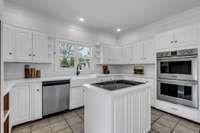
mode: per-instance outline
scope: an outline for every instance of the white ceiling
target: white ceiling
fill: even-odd
[[[15,2],[38,10],[38,11],[46,13],[47,15],[51,15],[58,18],[77,23],[79,17],[82,17],[86,19],[86,21],[83,25],[93,28],[105,31],[114,32],[116,28],[120,28],[124,31],[131,28],[132,29],[138,28],[150,23],[157,21],[161,19],[169,16],[200,5],[200,0],[7,0],[5,1]]]

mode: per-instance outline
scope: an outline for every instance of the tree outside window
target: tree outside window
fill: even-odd
[[[74,67],[75,62],[74,51],[74,45],[72,43],[64,42],[60,41],[59,46],[59,64],[61,68],[67,68]]]
[[[77,48],[78,56],[78,64],[80,64],[82,68],[82,69],[87,68],[91,67],[90,66],[91,58],[91,48],[82,46],[78,46]]]

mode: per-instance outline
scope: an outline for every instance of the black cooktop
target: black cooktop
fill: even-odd
[[[98,83],[92,84],[94,86],[105,89],[111,91],[113,91],[125,88],[134,86],[142,84],[144,84],[143,82],[139,82],[127,80],[113,80],[111,81],[102,82]]]

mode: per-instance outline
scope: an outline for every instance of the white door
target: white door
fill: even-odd
[[[42,118],[42,83],[32,83],[30,87],[30,119],[33,120],[39,119]]]
[[[14,28],[13,37],[13,43],[15,44],[16,56],[16,60],[20,62],[27,62],[32,61],[32,32],[30,31],[18,28]]]
[[[74,109],[77,108],[82,107],[84,103],[83,94],[84,92],[83,91],[84,87],[80,86],[81,87],[74,87],[70,88],[70,109]]]
[[[15,56],[15,55],[12,39],[13,27],[9,25],[5,24],[3,26],[3,56],[5,57],[3,57],[5,61],[13,61]]]
[[[33,35],[33,62],[40,62],[44,63],[49,62],[48,53],[49,55],[48,40],[48,36],[45,34],[34,32]]]
[[[150,39],[145,41],[144,41],[143,45],[144,53],[144,63],[155,63],[156,61],[156,57],[155,53],[156,55],[155,50],[155,43],[154,39]]]
[[[157,50],[164,49],[168,49],[172,47],[173,47],[174,39],[173,31],[168,31],[170,32],[161,33],[156,35],[156,48]]]
[[[11,120],[11,124],[14,125],[20,124],[26,122],[30,120],[29,113],[30,115],[29,104],[29,86],[26,84],[20,84],[16,85],[11,91],[10,102],[11,105],[10,106],[11,115],[10,120]]]
[[[175,46],[178,47],[186,45],[196,45],[197,43],[197,37],[198,33],[197,26],[190,26],[186,27],[183,28],[179,29],[178,29],[174,31],[175,37]]]
[[[142,63],[143,59],[143,43],[141,42],[137,42],[139,43],[134,44],[133,49],[133,62],[137,64],[138,63]]]

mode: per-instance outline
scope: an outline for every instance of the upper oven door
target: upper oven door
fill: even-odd
[[[163,58],[157,59],[157,64],[158,78],[176,79],[185,80],[197,80],[198,77],[197,72],[198,72],[197,65],[197,58],[196,56],[194,57],[175,57]]]

